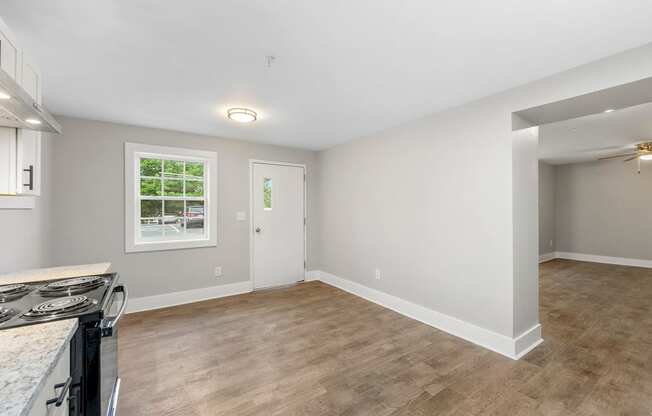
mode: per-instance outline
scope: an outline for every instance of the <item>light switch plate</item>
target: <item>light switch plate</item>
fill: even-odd
[[[247,217],[246,218],[246,213],[242,211],[240,211],[236,213],[236,220],[239,221],[246,221]]]

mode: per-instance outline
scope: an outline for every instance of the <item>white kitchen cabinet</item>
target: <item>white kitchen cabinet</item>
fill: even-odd
[[[19,83],[28,94],[39,104],[41,104],[42,85],[41,74],[34,62],[30,57],[30,56],[23,51],[21,55],[20,64],[20,72]]]
[[[40,195],[41,181],[41,133],[36,131],[10,128],[0,128],[0,174],[0,194],[25,196],[30,195],[36,196]]]
[[[33,197],[41,194],[41,147],[42,133],[38,131],[8,127],[0,127],[0,209],[6,208],[17,209],[34,207]],[[4,72],[8,73],[33,99],[35,103],[26,102],[31,107],[40,108],[42,101],[42,76],[37,66],[28,54],[18,46],[13,35],[0,17],[0,66]],[[3,114],[4,109],[0,108],[0,118],[12,113]]]
[[[41,132],[31,130],[17,129],[16,156],[16,194],[23,195],[40,195],[41,181]]]
[[[0,20],[0,67],[16,80],[18,80],[19,70],[19,50],[13,37],[6,25]]]
[[[59,407],[53,401],[62,395],[62,390],[66,382],[70,376],[70,344],[68,344],[62,353],[52,372],[48,377],[43,385],[43,387],[34,401],[32,407],[27,416],[68,416],[69,412],[69,405],[68,401],[69,387],[64,393]]]
[[[42,133],[34,130],[18,129],[17,135],[16,154],[16,165],[17,171],[16,194],[23,195],[40,195],[41,171],[41,139]],[[19,78],[21,86],[28,92],[37,103],[41,105],[41,74],[37,67],[26,53],[23,52],[20,62],[21,68],[21,73]]]
[[[16,174],[17,172],[16,161],[17,149],[16,151],[17,139],[17,129],[13,128],[8,128],[2,127],[0,130],[0,194],[14,194],[17,179]]]

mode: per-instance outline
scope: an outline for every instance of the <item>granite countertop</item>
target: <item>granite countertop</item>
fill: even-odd
[[[76,318],[62,321],[32,325],[10,329],[0,331],[0,386],[0,414],[4,416],[20,416],[28,414],[43,385],[55,366],[75,332],[78,324]]]
[[[107,262],[101,263],[58,267],[37,269],[0,274],[0,284],[26,283],[31,282],[67,278],[106,273],[109,269],[112,263]]]

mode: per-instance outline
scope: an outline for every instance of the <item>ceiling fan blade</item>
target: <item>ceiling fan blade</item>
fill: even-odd
[[[619,146],[613,146],[597,148],[591,148],[579,150],[582,152],[594,152],[615,151],[636,151],[636,147],[635,146],[627,145],[623,145]]]
[[[633,160],[638,159],[639,156],[637,155],[635,156],[634,156],[630,158],[624,160],[624,162],[632,161]]]
[[[604,160],[618,158],[637,155],[639,154],[635,153],[631,153],[629,154],[625,154],[613,156],[604,157],[597,159],[600,160]]]

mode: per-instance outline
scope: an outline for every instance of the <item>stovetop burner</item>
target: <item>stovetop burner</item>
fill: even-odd
[[[106,282],[101,276],[84,276],[86,277],[73,278],[50,283],[40,288],[39,289],[40,294],[44,296],[60,296],[71,295],[86,292],[101,286]]]
[[[97,300],[81,295],[77,295],[75,296],[69,296],[46,301],[34,306],[27,312],[23,314],[23,318],[34,319],[41,319],[43,320],[56,318],[64,314],[68,314],[72,312],[80,312],[98,303]]]
[[[24,284],[9,284],[5,285],[0,285],[0,303],[5,302],[16,299],[25,295],[31,291],[30,287]]]
[[[15,314],[15,313],[12,309],[0,306],[0,324],[12,318]]]
[[[28,285],[22,284],[7,284],[9,285],[4,285],[0,286],[0,294],[2,295],[14,293],[14,292],[26,289]]]

